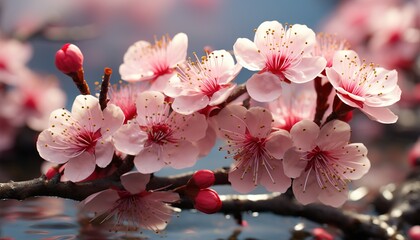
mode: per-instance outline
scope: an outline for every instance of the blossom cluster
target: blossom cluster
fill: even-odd
[[[386,69],[360,59],[356,52],[349,49],[345,41],[332,35],[316,33],[305,25],[283,25],[276,21],[265,21],[256,30],[254,40],[240,38],[233,44],[233,52],[225,49],[208,51],[200,58],[194,52],[194,59],[187,58],[188,36],[184,33],[179,33],[172,38],[165,36],[152,43],[142,40],[129,47],[120,66],[121,78],[128,83],[111,89],[107,106],[102,108],[99,98],[89,95],[80,95],[75,99],[71,112],[64,109],[52,111],[49,121],[49,127],[40,134],[37,143],[37,150],[46,161],[63,165],[65,178],[74,182],[90,179],[96,172],[110,166],[115,156],[134,155],[135,172],[121,176],[122,187],[118,190],[111,189],[91,196],[84,201],[86,208],[96,212],[109,214],[107,218],[115,215],[119,221],[133,222],[138,227],[155,231],[164,229],[171,211],[167,204],[178,200],[178,193],[163,191],[158,192],[146,190],[149,175],[167,167],[181,169],[193,166],[199,158],[206,155],[214,146],[217,138],[226,143],[220,148],[232,162],[228,179],[235,191],[248,194],[258,186],[263,186],[267,191],[284,193],[291,186],[296,199],[303,204],[319,202],[337,207],[346,202],[349,182],[361,178],[370,168],[366,147],[361,143],[350,143],[350,121],[352,111],[358,109],[374,121],[388,124],[397,122],[397,117],[389,108],[400,99],[401,92],[396,71]],[[243,68],[256,72],[242,86],[234,82]],[[69,69],[69,62],[62,59],[62,63]],[[81,54],[68,53],[73,58]],[[66,50],[76,49],[66,45]],[[75,59],[75,64],[80,64],[80,59]],[[58,58],[67,57],[61,53]]]

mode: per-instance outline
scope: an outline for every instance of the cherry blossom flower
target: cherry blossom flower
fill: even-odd
[[[383,123],[395,123],[398,118],[395,114],[390,111],[387,107],[399,101],[401,96],[401,90],[397,84],[398,79],[396,70],[391,71],[378,67],[373,64],[369,64],[361,62],[356,52],[349,50],[337,51],[334,56],[332,68],[326,68],[326,73],[328,79],[335,89],[340,100],[351,107],[358,108],[363,112],[371,119]]]
[[[130,46],[124,57],[124,62],[119,69],[122,79],[130,82],[139,81],[149,81],[152,85],[150,90],[163,91],[167,85],[169,79],[175,74],[174,70],[178,64],[181,64],[186,61],[186,57],[188,44],[188,38],[186,34],[182,33],[178,33],[172,40],[168,36],[164,36],[159,40],[155,40],[155,44],[153,45],[145,41],[139,41]]]
[[[143,229],[151,230],[157,232],[164,229],[167,225],[174,211],[168,204],[179,200],[179,194],[167,191],[147,191],[146,186],[150,179],[150,174],[144,175],[137,172],[130,172],[121,176],[121,183],[125,190],[120,190],[108,189],[91,195],[81,202],[81,205],[84,210],[95,212],[96,216],[106,215],[104,221],[113,218],[117,221],[115,227],[127,226],[127,230],[133,230],[129,227],[133,226],[134,230]]]
[[[285,192],[290,185],[292,180],[283,173],[282,159],[284,153],[292,144],[290,137],[288,132],[283,130],[273,131],[271,125],[272,121],[272,117],[269,111],[260,107],[254,107],[248,110],[242,106],[234,105],[230,105],[225,108],[215,117],[218,123],[221,137],[227,141],[226,145],[220,148],[220,150],[226,150],[229,157],[233,158],[235,161],[229,174],[229,180],[235,190],[242,193],[246,193],[252,191],[256,186],[260,184],[270,191],[277,192]]]
[[[196,62],[190,61],[182,67],[178,67],[178,74],[170,79],[168,86],[164,91],[165,94],[171,97],[175,98],[171,107],[177,112],[183,114],[190,114],[206,107],[207,106],[214,106],[219,104],[226,100],[227,98],[234,89],[236,85],[231,82],[239,72],[242,67],[238,64],[234,65],[234,60],[230,53],[224,50],[216,50],[199,60],[196,54]]]
[[[95,169],[96,165],[102,168],[106,167],[111,161],[114,152],[114,148],[111,139],[111,135],[123,124],[124,116],[121,110],[116,106],[110,103],[102,112],[101,110],[98,99],[90,95],[78,95],[73,104],[71,113],[64,109],[59,109],[52,112],[49,121],[50,127],[40,133],[37,143],[37,148],[41,157],[48,161],[59,164],[65,164],[64,177],[74,182],[80,181],[88,177]]]
[[[234,52],[239,64],[252,71],[261,71],[257,74],[254,74],[246,83],[248,92],[252,98],[260,102],[266,102],[271,101],[277,98],[281,95],[281,82],[287,82],[304,83],[312,80],[323,71],[326,65],[326,60],[322,57],[310,55],[316,42],[315,33],[305,25],[296,24],[284,28],[278,21],[266,21],[261,24],[256,31],[255,35],[254,42],[244,38],[239,38],[234,45]]]
[[[73,44],[67,43],[62,46],[62,48],[57,51],[55,57],[55,64],[57,68],[58,69],[65,74],[68,74],[75,73],[81,69],[83,68],[83,63],[84,57],[80,49],[75,45]]]
[[[0,39],[0,83],[4,83],[12,85],[15,85],[21,81],[19,77],[22,72],[27,71],[26,64],[32,56],[32,49],[30,45],[21,43],[16,40],[8,40]]]
[[[48,127],[48,120],[51,112],[57,108],[61,108],[65,106],[66,96],[62,89],[61,90],[58,84],[58,80],[54,77],[40,75],[30,71],[25,71],[18,75],[22,80],[19,84],[10,89],[6,94],[2,107],[0,110],[0,114],[7,118],[12,119],[15,126],[19,126],[26,125],[32,129],[37,131],[41,131]]]
[[[314,47],[313,54],[315,56],[321,56],[325,58],[327,62],[326,67],[331,67],[333,62],[333,57],[336,51],[342,50],[346,50],[350,48],[350,44],[345,40],[340,38],[336,35],[334,35],[323,33],[319,33],[316,37],[317,41]]]
[[[284,89],[282,96],[277,99],[273,101],[268,103],[268,108],[272,114],[274,121],[272,125],[276,128],[284,129],[285,130],[290,131],[290,130],[294,124],[304,119],[312,120],[315,115],[316,103],[317,95],[313,86],[313,84],[291,84],[288,89]]]
[[[137,114],[136,121],[130,121],[119,130],[113,137],[116,149],[122,152],[131,155],[137,155],[134,160],[135,165],[138,171],[142,173],[152,173],[158,171],[166,165],[179,169],[189,167],[195,164],[199,154],[199,148],[193,143],[204,137],[207,127],[207,123],[204,115],[196,113],[189,115],[182,115],[173,111],[170,113],[170,105],[165,101],[165,97],[162,93],[154,91],[147,91],[139,94],[136,102],[137,110]]]
[[[347,199],[347,183],[351,180],[359,179],[370,169],[370,163],[367,157],[367,149],[362,143],[355,143],[349,144],[350,136],[350,127],[347,123],[337,120],[331,121],[326,124],[320,129],[318,125],[311,121],[307,120],[303,120],[293,126],[290,132],[293,142],[293,148],[291,148],[285,153],[283,163],[285,175],[294,178],[293,185],[293,191],[296,198],[301,203],[306,204],[314,202],[318,200],[325,204],[337,207],[343,204]]]
[[[125,117],[124,124],[133,119],[137,116],[137,110],[135,105],[138,94],[146,90],[146,86],[135,83],[130,83],[126,84],[115,85],[109,88],[108,96],[110,100],[109,102],[119,107],[123,112]]]

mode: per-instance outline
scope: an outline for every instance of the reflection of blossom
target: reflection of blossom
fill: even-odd
[[[5,105],[0,110],[0,114],[9,118],[13,118],[14,125],[19,126],[26,124],[32,129],[37,131],[41,131],[48,127],[48,119],[51,112],[56,109],[64,107],[65,103],[65,93],[60,89],[56,79],[50,76],[41,76],[29,71],[20,74],[21,82],[16,86],[6,93],[6,98],[4,102],[1,103]]]
[[[145,175],[136,172],[132,172],[121,175],[121,182],[125,190],[118,190],[110,189],[99,192],[89,196],[81,204],[83,209],[94,212],[99,215],[105,214],[105,220],[113,218],[117,221],[116,226],[119,227],[127,226],[127,230],[131,230],[131,224],[137,230],[138,228],[151,230],[157,232],[164,229],[172,215],[173,209],[167,204],[179,201],[179,195],[173,192],[157,191],[147,191],[146,186],[150,179],[150,175]]]
[[[151,85],[151,90],[163,91],[167,85],[169,78],[175,74],[174,71],[178,64],[182,64],[186,59],[188,43],[187,35],[183,33],[178,33],[172,40],[168,36],[164,36],[159,40],[155,39],[155,44],[153,45],[145,41],[139,41],[130,46],[124,56],[124,62],[120,67],[120,72],[122,79],[130,82],[141,81],[150,81]]]
[[[361,62],[355,51],[337,51],[334,58],[332,67],[326,69],[328,79],[335,89],[340,100],[351,107],[358,108],[370,118],[381,123],[395,123],[398,117],[389,110],[388,107],[400,100],[401,90],[397,84],[398,79],[396,70],[391,71],[378,67],[371,63]]]
[[[232,184],[232,188],[240,192],[245,193],[252,191],[256,186],[260,184],[270,191],[281,192],[285,192],[290,185],[291,180],[284,175],[282,163],[283,154],[291,145],[291,140],[289,134],[285,130],[272,131],[272,117],[269,111],[263,108],[255,107],[248,110],[242,106],[234,105],[230,105],[225,108],[215,117],[220,130],[220,136],[226,140],[226,145],[220,148],[226,150],[229,156],[235,160],[232,169],[229,174],[229,180]]]
[[[341,206],[347,199],[347,181],[361,178],[370,169],[370,163],[367,157],[367,149],[363,144],[359,143],[348,144],[350,137],[350,127],[347,123],[336,120],[327,123],[320,129],[318,125],[308,120],[303,120],[293,126],[290,132],[293,142],[294,148],[289,149],[285,154],[283,162],[284,166],[285,174],[290,177],[295,178],[293,182],[293,191],[296,198],[301,203],[306,204],[320,200],[322,203],[334,206]]]
[[[164,92],[168,96],[175,98],[172,106],[174,110],[182,114],[189,114],[202,109],[209,105],[210,106],[214,106],[219,104],[226,100],[236,85],[231,82],[239,72],[242,67],[238,64],[234,65],[234,60],[230,53],[224,50],[216,50],[199,60],[198,57],[196,62],[188,62],[183,68],[182,66],[178,68],[178,75],[171,78],[167,87]]]
[[[287,82],[304,83],[313,80],[325,68],[326,62],[323,57],[313,56],[311,54],[316,41],[315,33],[305,25],[295,24],[285,28],[278,21],[266,21],[261,24],[256,31],[254,41],[243,38],[239,38],[234,45],[234,52],[239,64],[250,70],[261,72],[258,74],[254,74],[247,82],[247,88],[248,92],[253,99],[262,102],[272,101],[281,95],[281,87],[280,83],[283,81]]]
[[[94,170],[97,165],[104,168],[111,162],[114,150],[110,137],[122,124],[124,119],[124,115],[120,109],[111,103],[102,111],[101,110],[98,99],[89,95],[79,95],[74,101],[71,113],[64,109],[55,110],[51,113],[49,122],[50,127],[42,132],[38,137],[37,146],[38,151],[41,157],[48,161],[60,164],[66,163],[64,173],[64,177],[74,182],[83,180],[89,176]]]
[[[136,103],[137,111],[136,121],[130,121],[119,130],[113,137],[116,148],[121,152],[132,155],[137,155],[134,160],[137,169],[143,173],[151,173],[159,170],[167,165],[177,169],[189,167],[195,164],[199,154],[199,148],[193,143],[204,137],[207,127],[207,123],[204,115],[198,113],[194,113],[190,115],[182,115],[173,111],[171,112],[170,105],[166,102],[162,93],[154,91],[146,91],[138,95]]]

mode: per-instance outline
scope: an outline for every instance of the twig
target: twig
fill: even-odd
[[[99,98],[99,102],[101,107],[101,110],[104,110],[107,106],[107,104],[109,100],[107,97],[110,82],[110,78],[112,73],[112,69],[107,67],[104,70],[104,74],[102,82],[101,87]]]

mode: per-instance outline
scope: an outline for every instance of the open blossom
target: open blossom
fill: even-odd
[[[150,179],[150,175],[146,175],[136,172],[130,172],[121,176],[121,183],[125,190],[119,190],[109,189],[91,195],[81,202],[81,205],[84,210],[94,212],[99,216],[105,214],[105,220],[113,218],[117,221],[115,226],[127,226],[127,230],[133,230],[131,227],[135,228],[134,230],[141,229],[151,230],[157,232],[165,228],[174,211],[168,204],[179,200],[179,195],[173,192],[157,191],[147,191],[146,186]]]
[[[214,106],[219,104],[226,100],[237,84],[231,83],[242,67],[238,64],[234,65],[234,60],[230,53],[224,50],[216,50],[199,60],[196,55],[196,62],[189,62],[183,66],[178,67],[178,74],[170,79],[168,86],[164,92],[167,95],[174,98],[173,104],[172,106],[175,111],[182,114],[189,114],[202,109],[208,106]]]
[[[137,113],[136,121],[130,121],[119,130],[113,137],[116,149],[122,152],[131,155],[137,155],[134,160],[135,165],[138,171],[142,173],[152,173],[157,171],[167,165],[177,169],[189,167],[195,164],[199,154],[199,148],[193,143],[204,137],[207,127],[207,123],[204,115],[196,113],[189,115],[182,115],[173,111],[170,113],[170,105],[166,102],[163,94],[155,91],[147,91],[139,94],[136,101]]]
[[[347,199],[347,183],[351,180],[359,179],[370,169],[370,163],[367,157],[367,149],[362,143],[355,143],[349,144],[350,136],[350,127],[347,123],[337,120],[331,121],[326,124],[320,129],[318,125],[311,121],[307,120],[303,120],[293,126],[290,132],[293,142],[294,147],[287,150],[284,156],[283,164],[286,175],[293,178],[293,191],[296,198],[301,203],[306,204],[314,202],[318,200],[325,204],[337,207],[343,204]]]
[[[296,24],[285,29],[278,21],[266,21],[261,24],[256,31],[254,41],[243,38],[239,38],[234,45],[234,52],[239,64],[252,71],[261,71],[257,74],[254,74],[246,83],[248,92],[252,98],[260,102],[266,102],[271,101],[277,98],[281,95],[281,82],[287,82],[304,83],[312,80],[323,71],[326,65],[326,60],[322,57],[310,55],[316,42],[315,33],[305,25]]]
[[[289,131],[294,124],[304,119],[312,120],[315,115],[316,103],[317,95],[313,87],[313,84],[291,84],[288,88],[284,90],[282,96],[277,99],[273,101],[268,103],[268,108],[272,114],[274,122],[272,123],[273,127],[283,129]]]
[[[292,143],[288,132],[283,130],[273,131],[271,125],[272,121],[272,117],[269,111],[260,107],[254,107],[248,110],[242,106],[234,105],[230,105],[222,110],[216,117],[219,126],[220,136],[226,140],[227,144],[219,149],[226,150],[229,156],[235,160],[229,174],[229,180],[235,190],[242,193],[246,193],[251,191],[259,184],[265,187],[267,190],[275,192],[285,192],[291,183],[291,179],[284,174],[281,160],[285,151],[290,147]]]
[[[41,132],[38,138],[37,145],[37,149],[41,157],[48,161],[58,164],[65,164],[64,177],[74,182],[80,181],[88,177],[95,169],[96,165],[102,168],[106,167],[112,160],[114,149],[110,136],[123,124],[124,116],[121,110],[113,104],[109,104],[102,112],[101,110],[98,99],[90,95],[78,95],[73,104],[71,113],[64,109],[59,109],[52,112],[49,121],[49,128]]]
[[[332,68],[326,68],[327,77],[334,88],[340,100],[351,107],[358,108],[370,118],[381,123],[395,123],[398,117],[387,108],[401,99],[401,90],[397,84],[398,79],[396,70],[391,71],[378,67],[371,63],[361,62],[356,52],[349,50],[337,51],[334,56]]]
[[[333,62],[333,58],[336,51],[349,49],[350,44],[345,40],[338,37],[339,36],[323,33],[319,33],[316,37],[316,43],[313,50],[313,55],[316,56],[321,56],[325,58],[327,62],[326,67],[331,67]]]
[[[110,100],[109,102],[119,107],[123,112],[125,117],[124,124],[133,119],[137,116],[137,110],[135,105],[138,94],[146,90],[145,85],[141,85],[136,83],[129,83],[125,84],[115,85],[109,88],[108,96]]]
[[[178,64],[181,64],[186,61],[188,42],[187,34],[182,33],[178,33],[172,40],[166,36],[159,40],[155,40],[155,44],[153,45],[145,41],[139,41],[130,46],[124,57],[124,62],[119,69],[122,79],[130,82],[137,81],[149,81],[151,85],[151,89],[150,90],[163,91],[167,85],[169,79],[175,74],[174,70]]]

